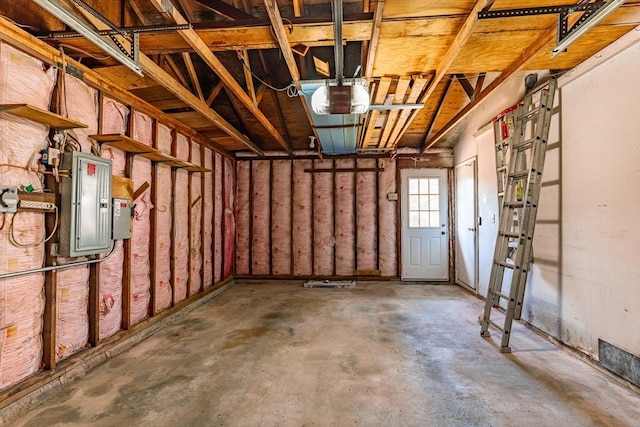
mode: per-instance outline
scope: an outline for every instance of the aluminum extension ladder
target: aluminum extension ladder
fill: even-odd
[[[532,244],[551,119],[557,79],[553,77],[548,81],[526,94],[523,102],[518,105],[516,110],[505,114],[504,119],[512,118],[513,132],[502,132],[496,135],[496,162],[498,177],[498,192],[500,211],[498,231],[485,307],[481,317],[481,337],[490,337],[489,326],[493,326],[502,332],[501,353],[511,353],[509,342],[513,320],[520,318],[529,265],[532,255]],[[501,300],[506,301],[503,325],[491,319],[491,315],[500,307]],[[505,282],[510,282],[509,286],[505,288]]]

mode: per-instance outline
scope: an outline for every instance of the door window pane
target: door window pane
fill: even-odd
[[[409,216],[409,228],[416,228],[440,227],[440,199],[439,192],[440,178],[408,178],[409,196],[408,194],[409,204],[408,214]]]

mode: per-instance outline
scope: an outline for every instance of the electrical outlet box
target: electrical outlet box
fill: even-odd
[[[8,212],[10,213],[17,212],[18,202],[19,202],[18,189],[15,187],[8,187],[0,186],[0,212]]]
[[[112,164],[110,160],[79,152],[75,151],[62,154],[62,170],[69,170],[69,176],[61,179],[60,238],[60,255],[68,257],[74,257],[97,254],[109,251],[111,244],[111,186]]]
[[[132,213],[131,200],[128,199],[114,198],[112,202],[113,207],[112,224],[112,240],[131,239]]]
[[[387,200],[392,201],[397,201],[398,199],[398,193],[396,192],[391,192],[387,194]]]

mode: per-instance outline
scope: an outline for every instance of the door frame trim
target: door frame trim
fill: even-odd
[[[455,267],[453,255],[455,247],[454,230],[455,225],[453,212],[454,206],[455,186],[453,166],[442,167],[422,165],[408,166],[401,165],[397,162],[396,171],[396,190],[397,194],[396,217],[397,275],[399,280],[404,281],[402,278],[402,262],[403,258],[402,245],[402,205],[403,201],[402,174],[402,170],[413,169],[441,169],[445,171],[445,176],[447,188],[447,219],[448,237],[447,241],[448,249],[448,260],[447,279],[432,280],[428,279],[422,280],[407,280],[407,282],[445,284],[454,284],[454,280]]]
[[[453,230],[454,240],[453,244],[454,252],[451,257],[453,260],[454,279],[452,282],[476,294],[480,293],[479,292],[479,235],[478,237],[479,225],[477,224],[478,216],[478,156],[474,155],[454,165],[453,169],[454,173],[453,181],[452,185],[454,190],[454,194],[452,198],[453,207],[456,208],[457,184],[456,170],[463,166],[467,163],[473,161],[474,163],[474,214],[476,230],[474,237],[474,256],[475,256],[473,285],[475,285],[475,290],[473,287],[458,281],[458,275],[456,270],[458,237],[456,232],[457,220],[457,209],[452,216],[453,220]]]

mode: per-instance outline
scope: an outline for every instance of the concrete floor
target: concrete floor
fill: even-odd
[[[480,338],[477,318],[484,304],[458,287],[447,285],[413,285],[394,283],[359,283],[354,290],[305,289],[298,283],[253,283],[239,284],[75,382],[12,425],[17,426],[339,426],[524,426],[640,426],[640,396],[596,369],[519,325],[515,328],[511,340],[514,353],[503,356],[494,342]]]

